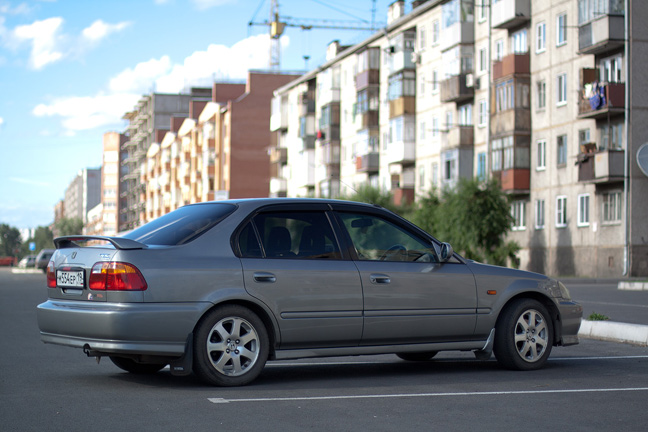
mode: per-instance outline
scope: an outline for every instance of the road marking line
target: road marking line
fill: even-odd
[[[648,308],[648,305],[631,304],[603,302],[595,301],[579,300],[578,302],[581,304],[593,304],[597,305],[614,306],[627,307],[631,307]]]
[[[642,387],[640,388],[621,388],[599,389],[578,389],[556,390],[520,391],[502,391],[480,392],[433,393],[403,394],[352,395],[325,396],[305,397],[265,398],[234,399],[216,398],[208,398],[209,401],[215,404],[219,404],[239,402],[274,402],[297,401],[312,401],[329,400],[395,398],[432,397],[482,396],[515,395],[550,394],[588,393],[619,392],[642,391],[648,391],[648,387]]]

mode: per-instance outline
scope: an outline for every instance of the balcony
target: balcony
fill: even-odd
[[[592,54],[597,55],[617,49],[624,45],[624,16],[620,15],[602,15],[597,18],[579,26],[579,54]]]
[[[579,101],[579,112],[578,117],[582,119],[604,119],[611,115],[620,115],[624,114],[625,108],[625,83],[614,83],[602,84],[590,83],[585,86],[591,86],[583,93],[583,97]]]
[[[390,119],[401,116],[407,114],[416,114],[416,100],[415,96],[404,96],[399,98],[389,101],[389,105],[390,109],[389,116]]]
[[[506,76],[517,74],[530,74],[530,56],[527,52],[526,54],[512,54],[505,56],[502,60],[493,62],[493,79],[494,81]]]
[[[526,168],[514,168],[492,173],[494,177],[499,178],[502,190],[507,193],[516,193],[520,194],[524,193],[528,194],[530,190],[530,169]]]
[[[387,151],[385,156],[388,164],[398,164],[407,165],[415,163],[416,153],[416,149],[415,142],[405,142],[401,141],[399,142],[393,142],[388,145]]]
[[[467,22],[458,22],[443,30],[440,34],[439,42],[441,51],[445,51],[459,44],[473,44],[475,39],[474,36],[474,22]]]
[[[491,9],[492,13],[491,24],[492,28],[507,29],[518,26],[530,20],[531,17],[530,0],[501,0],[494,4],[493,3]]]
[[[393,198],[393,203],[398,206],[407,204],[411,204],[414,200],[415,194],[415,190],[413,187],[409,188],[405,187],[401,187],[397,188],[393,188],[391,191]]]
[[[581,182],[598,184],[618,182],[623,181],[624,169],[624,156],[625,152],[622,150],[604,150],[594,153],[580,154],[578,158],[579,172],[579,181]]]
[[[458,126],[450,129],[442,138],[442,149],[445,150],[454,148],[465,147],[473,147],[474,141],[474,126]]]
[[[453,102],[460,103],[472,99],[474,96],[474,87],[467,87],[466,74],[452,76],[440,83],[440,98],[442,102]]]
[[[275,178],[270,178],[270,192],[271,196],[276,197],[287,197],[287,180],[284,178]]]
[[[367,154],[356,157],[356,172],[375,172],[379,171],[379,152],[372,152]]]
[[[531,132],[531,111],[527,108],[516,108],[494,113],[491,118],[491,130],[494,137],[505,135],[509,135],[514,132],[518,132],[522,131],[527,132]]]
[[[281,97],[277,97],[272,100],[272,111],[270,119],[270,130],[273,132],[280,130],[286,130],[288,127],[288,119],[289,115],[288,110],[288,106],[286,103],[282,103]]]
[[[339,143],[337,144],[329,143],[320,146],[320,163],[327,165],[339,165],[340,161],[340,147]]]
[[[359,115],[360,117],[360,123],[357,130],[362,130],[372,128],[379,127],[379,111],[368,111]]]
[[[371,69],[359,73],[356,75],[355,80],[356,90],[361,90],[366,88],[371,85],[377,85],[381,82],[379,78],[380,73],[379,69]]]
[[[287,164],[288,149],[285,147],[275,147],[270,149],[270,164]]]

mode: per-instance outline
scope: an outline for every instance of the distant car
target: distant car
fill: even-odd
[[[54,239],[57,250],[47,269],[48,300],[38,306],[37,313],[42,342],[81,348],[90,357],[108,356],[119,368],[134,373],[155,373],[170,363],[172,374],[181,375],[193,372],[209,384],[227,386],[245,385],[260,375],[266,361],[312,357],[393,353],[407,361],[430,360],[438,351],[473,351],[478,359],[490,358],[492,352],[503,367],[516,370],[535,370],[545,365],[553,346],[577,345],[582,309],[561,282],[539,274],[478,263],[461,257],[451,248],[395,214],[377,206],[344,201],[309,199],[253,199],[202,203],[185,206],[132,231],[122,237],[71,236]],[[81,247],[81,242],[100,239],[109,244]]]
[[[14,266],[16,263],[16,258],[11,256],[0,256],[0,266]]]
[[[23,258],[22,258],[18,264],[19,269],[20,268],[30,268],[35,267],[36,259],[36,255],[28,255]]]
[[[49,262],[52,256],[55,251],[54,249],[42,249],[36,257],[36,267],[46,273],[46,269]]]

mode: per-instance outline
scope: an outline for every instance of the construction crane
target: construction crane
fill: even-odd
[[[372,21],[370,26],[362,25],[358,23],[366,24],[368,21],[335,20],[319,19],[309,19],[295,18],[279,15],[279,0],[271,0],[270,19],[262,22],[249,21],[248,26],[268,26],[271,41],[270,48],[270,62],[269,66],[271,70],[279,70],[281,53],[280,50],[280,39],[286,27],[297,27],[303,30],[320,29],[355,30],[374,31],[378,28],[384,26],[384,23],[378,23],[374,22],[376,4],[376,0],[372,0],[373,4],[372,13]],[[305,60],[309,57],[305,55]]]

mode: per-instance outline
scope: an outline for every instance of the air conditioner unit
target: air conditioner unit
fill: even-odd
[[[417,52],[415,51],[411,53],[411,62],[416,64],[420,63],[421,59],[421,55]]]
[[[473,74],[467,74],[466,77],[466,87],[473,87],[474,85],[474,78]]]

